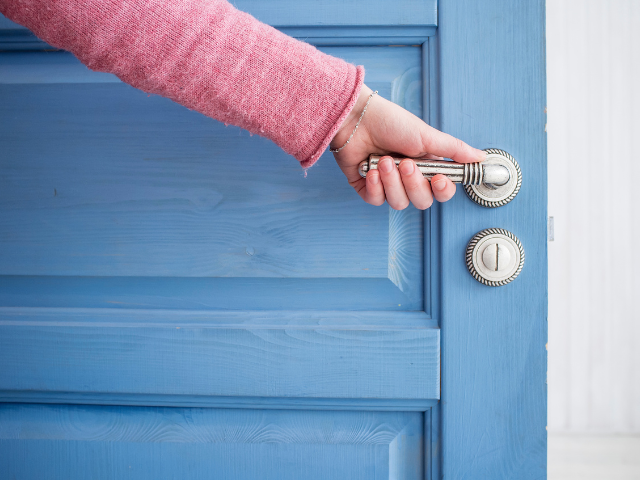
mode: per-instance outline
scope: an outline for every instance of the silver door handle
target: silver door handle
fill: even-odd
[[[459,183],[463,185],[468,196],[476,203],[485,207],[496,207],[504,205],[512,200],[518,194],[522,181],[522,176],[520,168],[516,160],[505,151],[497,149],[487,149],[487,159],[481,163],[462,164],[454,162],[423,159],[413,159],[423,175],[429,179],[438,174],[446,175],[453,183]],[[359,172],[362,177],[366,177],[367,172],[378,168],[378,163],[382,155],[372,154],[368,159],[361,162],[359,166]],[[397,165],[405,158],[391,155],[396,165]]]
[[[430,179],[437,174],[442,174],[446,176],[454,183],[460,183],[464,185],[479,185],[483,183],[487,183],[499,186],[506,184],[509,180],[510,176],[509,170],[505,167],[500,165],[489,165],[485,166],[478,163],[463,164],[454,162],[422,159],[413,159],[417,167],[422,173],[426,177]],[[366,173],[371,170],[377,169],[378,163],[382,156],[371,154],[369,159],[362,162],[359,167],[359,172],[362,177],[366,177]],[[392,157],[397,167],[404,157]]]

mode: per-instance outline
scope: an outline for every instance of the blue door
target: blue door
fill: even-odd
[[[328,152],[305,178],[297,162],[267,141],[121,83],[114,76],[89,71],[68,53],[52,50],[12,22],[0,19],[0,463],[0,479],[537,479],[546,477],[546,165],[543,1],[433,0],[311,2],[238,0],[237,7],[331,54],[365,66],[367,85],[436,126],[478,147],[505,149],[519,161],[524,181],[516,199],[501,208],[482,208],[459,191],[453,200],[424,212],[366,205],[353,193]],[[485,228],[504,228],[519,237],[526,252],[526,264],[517,280],[500,287],[484,286],[470,275],[465,264],[467,241]]]

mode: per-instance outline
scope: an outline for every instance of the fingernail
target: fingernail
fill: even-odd
[[[400,163],[399,168],[400,172],[404,175],[409,175],[413,173],[414,171],[415,165],[413,161],[405,161]]]
[[[478,159],[479,161],[483,161],[485,160],[487,156],[487,152],[486,152],[482,150],[478,150]]]
[[[374,173],[374,171],[372,171],[370,175],[370,180],[373,185],[377,185],[379,182],[379,175],[378,173]]]
[[[390,157],[386,157],[381,160],[378,164],[378,169],[384,173],[389,173],[391,172],[393,167],[393,163]]]
[[[446,180],[444,180],[440,179],[442,180],[437,180],[432,182],[432,188],[433,188],[438,191],[442,191],[446,188],[447,184]]]

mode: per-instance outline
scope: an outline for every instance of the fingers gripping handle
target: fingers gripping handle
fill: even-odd
[[[460,183],[471,200],[484,207],[493,208],[501,206],[513,200],[519,191],[522,183],[522,173],[518,163],[509,153],[498,149],[486,149],[487,159],[480,163],[463,164],[447,161],[442,161],[423,159],[413,159],[424,177],[430,178],[438,174],[446,175],[453,183]],[[366,177],[367,172],[378,168],[378,163],[382,156],[373,154],[359,164],[359,172],[362,177]],[[392,156],[396,166],[405,158]]]
[[[425,177],[430,178],[441,173],[446,176],[454,183],[460,183],[464,185],[472,185],[491,184],[497,186],[505,185],[510,180],[510,174],[508,169],[500,165],[484,165],[477,163],[462,164],[448,161],[443,161],[420,159],[413,159],[417,167]],[[372,154],[368,159],[360,163],[359,168],[359,172],[362,177],[366,177],[366,173],[370,170],[377,169],[378,163],[382,156]],[[404,158],[392,157],[397,166]]]

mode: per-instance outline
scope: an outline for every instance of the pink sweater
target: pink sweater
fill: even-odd
[[[294,39],[236,9],[224,0],[0,0],[0,12],[10,19],[25,26],[50,45],[70,51],[91,69],[115,74],[123,81],[146,92],[161,95],[227,124],[233,124],[270,139],[299,160],[304,168],[310,167],[322,154],[354,105],[363,81],[364,69],[325,54],[314,47]]]

